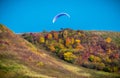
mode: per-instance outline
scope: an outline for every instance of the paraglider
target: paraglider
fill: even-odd
[[[52,22],[55,23],[55,22],[58,18],[62,16],[66,16],[70,18],[70,15],[67,13],[63,12],[58,14],[53,18]]]

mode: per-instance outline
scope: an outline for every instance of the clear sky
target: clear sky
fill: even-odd
[[[24,32],[40,32],[44,30],[50,31],[53,30],[60,30],[60,28],[71,28],[77,30],[77,29],[84,30],[102,30],[115,31],[119,31],[120,33],[120,0],[0,0],[0,23],[4,24],[5,25],[12,30],[17,33]],[[53,25],[52,21],[53,17],[60,12],[64,12],[68,13],[71,17],[72,18],[64,17],[66,16],[60,17]]]

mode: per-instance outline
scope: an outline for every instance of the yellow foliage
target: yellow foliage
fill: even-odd
[[[106,62],[111,63],[111,59],[108,57],[106,57],[105,60]]]
[[[108,43],[109,43],[113,40],[109,37],[104,40]]]
[[[90,54],[89,60],[93,62],[101,62],[101,58],[97,56],[91,55]]]
[[[70,62],[75,61],[73,60],[77,57],[71,52],[67,52],[65,53],[64,54],[64,58],[65,60]]]
[[[101,62],[101,58],[96,56],[95,55],[94,62]]]
[[[46,39],[45,44],[48,45],[49,43],[48,39],[47,41]]]
[[[74,44],[75,41],[73,37],[71,40],[71,44]]]
[[[102,67],[105,67],[105,64],[104,63],[100,63],[101,68]]]
[[[45,42],[45,38],[44,37],[40,37],[39,41],[40,43],[44,43]]]
[[[60,43],[59,42],[59,47],[60,49],[64,49],[64,45]]]
[[[90,55],[89,60],[93,62],[94,60],[94,55]]]
[[[83,36],[82,35],[79,31],[78,34],[79,36]]]
[[[80,43],[82,41],[78,39],[75,40],[76,43]]]
[[[61,39],[59,39],[59,43],[63,43],[64,41]]]
[[[55,47],[52,45],[49,46],[50,51],[54,52],[55,51]]]

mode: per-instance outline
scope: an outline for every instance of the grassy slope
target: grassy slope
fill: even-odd
[[[3,41],[0,44],[0,78],[108,78],[106,77],[112,78],[116,78],[120,77],[118,74],[104,72],[87,69],[82,67],[77,67],[79,66],[72,65],[60,60],[55,58],[50,55],[47,54],[44,50],[40,50],[38,49],[33,45],[20,37],[16,35],[4,26],[0,25],[0,41]]]

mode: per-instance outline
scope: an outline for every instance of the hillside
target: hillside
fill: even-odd
[[[49,51],[53,54],[57,56],[61,59],[67,61],[67,62],[76,64],[87,68],[99,70],[109,72],[120,72],[120,33],[118,32],[109,32],[87,31],[83,31],[77,30],[77,31],[70,29],[64,29],[60,31],[55,31],[39,33],[32,33],[24,34],[21,36],[30,42],[34,44],[38,47],[40,48],[44,48],[45,50]]]
[[[69,72],[69,70],[64,69],[59,63],[58,61],[46,54],[40,51],[36,48],[30,43],[20,37],[16,35],[11,31],[4,26],[2,25],[0,25],[1,32],[0,35],[0,70],[1,68],[0,74],[0,78],[9,78],[14,77],[14,78],[18,77],[22,78],[21,77],[52,77],[56,76],[61,77],[61,75],[63,75],[68,76],[66,75],[71,74],[71,72]],[[77,76],[78,75],[73,74],[73,76],[75,75],[77,78]],[[54,75],[56,74],[62,74],[60,75]],[[56,72],[57,71],[59,72]],[[47,75],[49,76],[46,76]]]
[[[24,39],[19,35],[14,34],[13,32],[4,26],[0,24],[0,78],[102,78],[100,77],[105,78],[107,77],[112,78],[118,78],[120,77],[119,74],[115,73],[111,73],[99,71],[89,69],[81,67],[67,63],[48,53],[48,51],[44,49],[44,44],[32,44]],[[36,41],[34,42],[33,40],[33,43],[37,43]],[[38,45],[40,46],[35,46]]]

